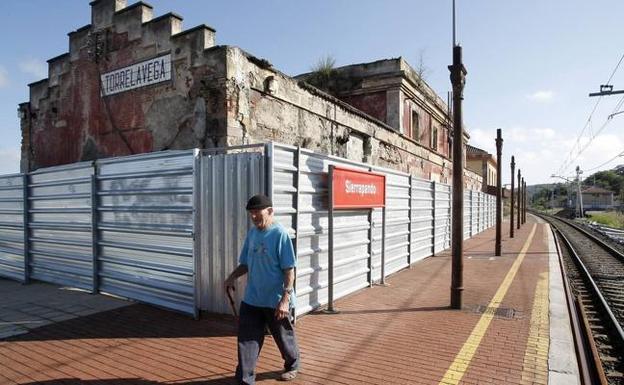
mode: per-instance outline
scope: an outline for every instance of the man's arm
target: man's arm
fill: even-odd
[[[224,286],[225,284],[226,291],[228,287],[234,287],[234,284],[237,278],[244,275],[248,272],[248,268],[247,265],[241,264],[228,276],[228,277],[225,281]]]
[[[290,301],[290,296],[293,295],[293,291],[292,291],[295,279],[295,275],[294,268],[283,269],[284,279],[284,288],[281,299],[279,303],[275,312],[275,315],[278,320],[288,317],[290,309],[289,307]]]

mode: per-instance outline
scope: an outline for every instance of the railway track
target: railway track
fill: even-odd
[[[569,302],[577,349],[577,354],[584,384],[624,385],[624,256],[604,242],[571,221],[539,214],[553,226],[556,237],[566,281]]]

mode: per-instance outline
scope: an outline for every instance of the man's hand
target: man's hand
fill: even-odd
[[[231,287],[234,291],[235,289],[235,277],[234,279],[231,275],[225,280],[224,285],[226,291]]]
[[[281,320],[288,317],[289,315],[289,294],[285,294],[280,301],[275,311],[275,316],[277,320]]]

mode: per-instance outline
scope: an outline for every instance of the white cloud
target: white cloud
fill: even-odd
[[[4,175],[8,174],[19,173],[20,165],[21,152],[19,148],[0,148],[0,175]]]
[[[19,64],[19,67],[21,71],[25,73],[33,76],[37,78],[46,78],[48,75],[48,68],[47,63],[38,59],[32,58],[22,60]]]
[[[549,102],[553,100],[554,96],[554,92],[549,90],[541,90],[533,93],[534,94],[527,95],[527,98],[534,101],[539,102]]]
[[[4,67],[0,66],[0,88],[3,88],[9,85],[9,80],[8,73]]]
[[[550,127],[530,127],[516,126],[503,129],[503,183],[510,183],[510,164],[511,156],[515,155],[516,169],[520,168],[528,184],[545,183],[554,182],[549,176],[556,172],[575,141],[573,137],[559,133]],[[624,146],[623,140],[615,136],[604,135],[597,138],[583,155],[583,159],[579,159],[581,167],[593,167],[605,161],[619,153]],[[496,154],[495,141],[496,129],[474,129],[469,131],[471,136],[469,143],[474,146],[481,148],[494,155]],[[569,177],[570,172],[565,175]]]

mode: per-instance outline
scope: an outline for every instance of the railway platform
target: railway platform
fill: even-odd
[[[510,240],[508,222],[503,223],[503,255],[494,257],[494,227],[465,241],[463,308],[455,311],[449,308],[451,261],[449,250],[424,260],[387,278],[388,285],[365,289],[335,302],[338,314],[313,313],[298,319],[297,330],[302,358],[302,366],[296,384],[578,384],[576,361],[556,251],[548,225],[529,214],[526,222]],[[196,322],[185,316],[139,304],[134,304],[46,325],[0,341],[0,384],[54,385],[67,384],[129,385],[158,384],[234,384],[233,376],[236,363],[236,326],[231,317],[210,316]],[[275,345],[268,337],[259,360],[257,381],[261,384],[277,383],[282,361]]]

